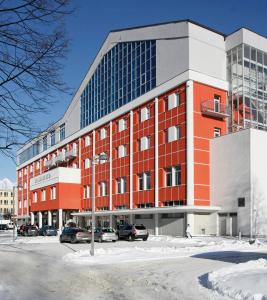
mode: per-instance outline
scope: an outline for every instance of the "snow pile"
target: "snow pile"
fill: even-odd
[[[267,260],[263,259],[258,259],[258,260],[242,263],[229,267],[225,268],[209,273],[207,283],[208,288],[209,288],[224,296],[230,297],[234,299],[261,300],[267,300],[267,286],[266,282],[267,274]]]
[[[133,247],[120,247],[116,248],[109,248],[105,249],[103,248],[95,249],[95,256],[92,257],[90,254],[90,250],[80,250],[76,252],[67,254],[62,258],[66,262],[81,264],[88,264],[86,265],[95,264],[112,264],[133,262],[140,261],[144,261],[182,257],[183,255],[178,248],[154,247],[149,248]]]
[[[11,182],[8,178],[3,178],[5,179],[0,180],[0,189],[12,189],[15,184]]]
[[[59,243],[59,237],[57,236],[45,236],[23,237],[19,236],[15,238],[15,243],[20,244],[41,244],[46,243],[44,244],[51,243]],[[13,242],[12,231],[8,231],[6,232],[1,232],[0,237],[0,244],[4,245],[5,244],[13,244]]]
[[[71,262],[79,264],[112,264],[130,262],[168,259],[175,258],[182,258],[205,253],[211,252],[213,256],[221,255],[221,251],[255,251],[255,249],[263,251],[267,251],[267,245],[254,243],[256,244],[250,245],[247,241],[231,240],[232,239],[215,238],[215,240],[210,239],[200,241],[192,239],[189,244],[188,239],[165,237],[152,237],[146,242],[140,242],[137,247],[130,244],[132,243],[123,243],[117,242],[115,246],[113,243],[111,247],[106,248],[105,245],[100,245],[96,244],[95,255],[94,257],[91,256],[89,250],[80,250],[76,252],[66,254],[62,259],[67,262]]]

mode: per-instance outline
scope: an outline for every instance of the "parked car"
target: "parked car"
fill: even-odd
[[[91,240],[91,233],[88,231],[84,229],[72,227],[65,227],[62,232],[60,236],[60,243],[67,242],[75,243],[83,241],[90,242]]]
[[[104,241],[109,241],[116,242],[118,238],[118,237],[114,229],[112,228],[96,228],[95,232],[94,233],[94,240],[100,242],[100,243]]]
[[[44,225],[43,227],[39,229],[39,235],[46,236],[57,236],[57,230],[54,226]]]
[[[124,225],[119,227],[117,233],[119,239],[129,239],[127,240],[143,239],[143,241],[145,241],[147,240],[149,235],[148,231],[144,225],[143,224],[137,225],[139,224],[126,224]]]
[[[9,229],[7,225],[8,224],[0,224],[0,230],[8,230]]]
[[[25,236],[38,236],[38,230],[36,226],[34,225],[27,225],[23,224],[22,226],[21,224],[19,231],[18,229],[18,234]]]

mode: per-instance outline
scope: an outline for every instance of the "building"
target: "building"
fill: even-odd
[[[0,215],[2,215],[4,217],[10,217],[13,213],[13,208],[14,210],[13,203],[13,190],[7,189],[0,189]]]
[[[227,190],[219,189],[221,173],[227,177],[228,161],[220,144],[227,140],[223,146],[228,150],[234,146],[236,136],[242,135],[241,129],[252,128],[245,132],[257,132],[266,128],[265,110],[267,98],[267,39],[248,29],[242,28],[229,35],[224,34],[190,20],[179,21],[111,31],[105,40],[62,118],[47,130],[23,146],[18,152],[18,184],[23,186],[18,196],[18,212],[21,218],[32,222],[55,224],[60,228],[73,215],[85,224],[90,224],[92,204],[92,162],[96,155],[105,154],[110,159],[96,165],[95,183],[97,223],[101,225],[114,225],[124,222],[144,223],[153,234],[183,235],[188,223],[193,234],[233,234],[240,230],[245,234],[253,221],[245,214],[239,214],[238,199],[245,197],[246,206],[250,207],[250,198],[240,190],[230,200],[231,204],[226,206]],[[233,171],[227,182],[239,184]],[[238,151],[229,155],[238,156]],[[236,161],[232,159],[233,168]]]

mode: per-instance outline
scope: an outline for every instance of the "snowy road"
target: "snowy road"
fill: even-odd
[[[114,261],[108,264],[78,264],[63,259],[72,253],[76,255],[89,249],[89,244],[59,244],[58,239],[53,237],[21,238],[14,244],[8,242],[8,237],[0,236],[0,267],[1,271],[0,284],[0,300],[43,299],[50,300],[87,299],[125,299],[130,300],[137,299],[141,300],[146,299],[169,299],[223,299],[198,284],[198,278],[212,271],[233,265],[236,259],[236,252],[226,251],[226,258],[221,251],[220,259],[210,256],[201,254],[205,246],[201,241],[179,239],[174,243],[170,241],[160,242],[156,240],[145,242],[140,241],[132,242],[120,241],[116,243],[96,244],[96,254],[101,253],[102,257],[113,255]],[[152,259],[157,247],[161,256],[151,260],[143,255],[141,260],[135,260],[130,254],[128,262],[118,263],[118,249],[132,249],[133,255],[142,248],[147,249]],[[199,248],[194,257],[184,255],[185,248],[191,252],[193,248]],[[252,256],[252,252],[244,252],[242,256],[244,261],[247,254]],[[183,253],[179,257],[178,248]],[[255,250],[253,255],[258,255]],[[172,246],[173,252],[169,251]],[[163,249],[167,249],[164,254]]]

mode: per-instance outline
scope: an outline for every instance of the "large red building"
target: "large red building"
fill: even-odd
[[[59,228],[73,216],[84,225],[90,225],[92,204],[92,164],[96,155],[105,154],[109,161],[101,161],[95,165],[95,189],[97,222],[102,225],[115,226],[117,222],[132,222],[145,224],[153,234],[162,234],[183,235],[188,223],[194,234],[217,234],[221,207],[215,205],[211,198],[211,172],[210,141],[219,136],[227,134],[235,128],[245,126],[245,121],[240,118],[236,119],[233,91],[227,73],[227,58],[232,51],[244,50],[244,42],[238,38],[238,32],[228,36],[189,20],[111,31],[101,48],[62,118],[46,131],[22,147],[18,153],[18,184],[23,186],[18,195],[18,211],[20,218],[41,224],[56,224]]]

